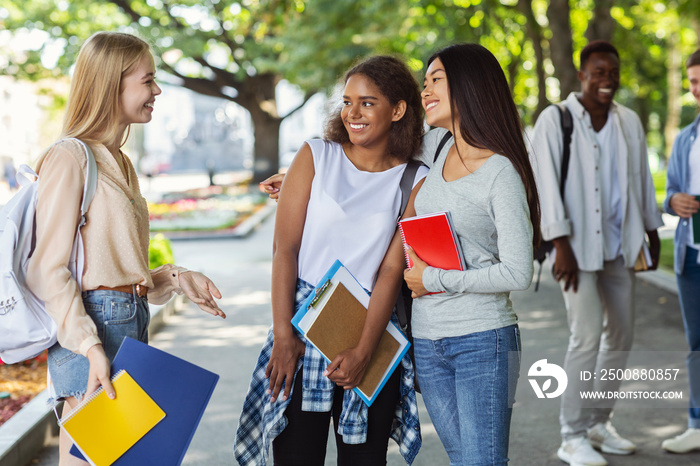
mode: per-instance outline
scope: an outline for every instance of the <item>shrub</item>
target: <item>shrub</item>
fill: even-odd
[[[170,240],[162,234],[157,234],[149,240],[149,268],[153,269],[165,264],[174,263],[174,260]]]

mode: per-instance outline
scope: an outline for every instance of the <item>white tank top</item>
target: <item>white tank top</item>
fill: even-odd
[[[312,151],[315,170],[298,259],[298,277],[315,286],[336,260],[340,260],[366,290],[372,291],[377,272],[396,229],[401,200],[400,183],[406,164],[402,164],[382,172],[369,172],[358,170],[345,154],[340,144],[318,139],[306,141]],[[414,181],[414,185],[427,174],[427,167],[420,167]]]

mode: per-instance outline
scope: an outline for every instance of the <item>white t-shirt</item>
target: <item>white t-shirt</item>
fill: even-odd
[[[400,183],[406,164],[402,164],[382,172],[361,171],[349,160],[340,144],[318,139],[306,141],[312,150],[315,171],[298,259],[298,277],[313,285],[317,284],[336,260],[340,260],[366,290],[371,291],[375,283],[377,272],[396,229],[401,201]],[[413,184],[422,179],[428,172],[427,167],[420,167]]]
[[[612,116],[609,115],[604,127],[596,133],[596,138],[599,145],[600,155],[599,165],[601,180],[601,192],[602,222],[604,253],[604,261],[615,260],[621,253],[622,220],[621,197],[617,166],[617,138]]]

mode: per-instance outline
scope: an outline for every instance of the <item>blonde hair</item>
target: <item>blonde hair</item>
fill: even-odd
[[[107,145],[122,137],[119,126],[119,117],[120,113],[119,100],[123,78],[133,70],[144,56],[151,53],[150,44],[139,38],[129,34],[114,32],[99,32],[94,34],[85,41],[81,48],[76,61],[62,130],[61,138],[79,138],[87,143]],[[36,170],[42,165],[43,155]]]

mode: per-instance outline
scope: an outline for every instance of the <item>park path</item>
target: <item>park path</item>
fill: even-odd
[[[236,427],[252,369],[271,322],[270,296],[271,246],[274,220],[271,216],[252,234],[245,239],[178,241],[173,243],[177,264],[202,271],[214,279],[224,295],[220,304],[229,316],[226,320],[216,319],[188,305],[185,310],[170,318],[165,327],[151,339],[153,345],[218,373],[221,378],[185,458],[184,465],[224,466],[233,464],[232,447]],[[510,453],[512,465],[552,466],[563,464],[555,457],[559,444],[558,401],[533,402],[526,376],[530,362],[544,357],[563,358],[568,337],[563,300],[556,284],[545,269],[539,291],[529,290],[511,294],[520,319],[523,347],[523,360],[518,397],[525,401],[514,408]],[[606,455],[611,466],[700,465],[700,453],[688,455],[673,455],[662,452],[660,441],[685,429],[686,409],[622,407],[616,411],[615,424],[620,432],[637,442],[639,449],[635,455],[624,457]],[[635,350],[652,351],[681,359],[686,347],[676,295],[639,280],[636,292],[637,306]],[[419,466],[439,466],[450,464],[421,402],[420,416],[424,443],[413,465]],[[43,450],[32,465],[57,465],[57,446],[51,445]],[[387,464],[394,466],[405,464],[391,441]],[[326,465],[335,465],[333,440],[331,435]],[[683,377],[677,381],[677,386],[684,389],[686,381]]]

